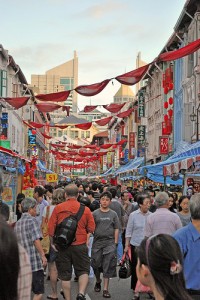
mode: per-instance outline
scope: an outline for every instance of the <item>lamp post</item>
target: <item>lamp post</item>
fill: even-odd
[[[199,141],[199,118],[200,106],[200,102],[198,106],[195,110],[195,107],[193,107],[193,111],[191,115],[190,113],[190,118],[191,122],[195,122],[196,124],[196,141]]]

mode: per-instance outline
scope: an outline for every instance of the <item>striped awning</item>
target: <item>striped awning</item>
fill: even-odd
[[[170,164],[163,166],[163,175],[166,176],[171,176],[173,174],[177,174],[179,173],[181,169],[187,170],[188,169],[192,166],[192,164],[198,161],[200,161],[200,156],[194,156],[196,157],[192,157],[186,158],[180,161]]]

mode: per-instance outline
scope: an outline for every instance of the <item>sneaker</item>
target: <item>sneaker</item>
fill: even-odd
[[[79,293],[76,298],[76,300],[86,300],[86,299],[85,295],[84,295],[80,293]]]

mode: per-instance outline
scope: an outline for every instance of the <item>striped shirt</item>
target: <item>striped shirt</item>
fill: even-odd
[[[19,244],[19,252],[20,268],[18,278],[18,300],[30,300],[31,296],[32,278],[32,272],[29,258],[24,248]]]
[[[18,242],[24,247],[28,254],[29,255],[32,271],[33,272],[43,269],[42,262],[40,255],[34,244],[34,240],[39,240],[41,234],[38,223],[34,217],[33,217],[28,213],[23,213],[21,219],[16,222],[15,229],[14,229],[17,236]]]
[[[176,213],[171,212],[166,208],[159,208],[147,218],[145,226],[145,236],[148,237],[158,234],[167,234],[171,235],[177,230],[182,227],[182,225],[180,219]]]

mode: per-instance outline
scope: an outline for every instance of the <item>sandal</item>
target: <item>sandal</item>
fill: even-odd
[[[85,295],[84,295],[80,293],[79,293],[76,298],[76,300],[86,300],[86,299]]]
[[[94,289],[95,292],[100,292],[101,290],[101,285],[102,279],[100,282],[96,282]]]
[[[109,290],[104,290],[103,293],[103,297],[106,298],[111,298],[111,294],[107,291]]]

